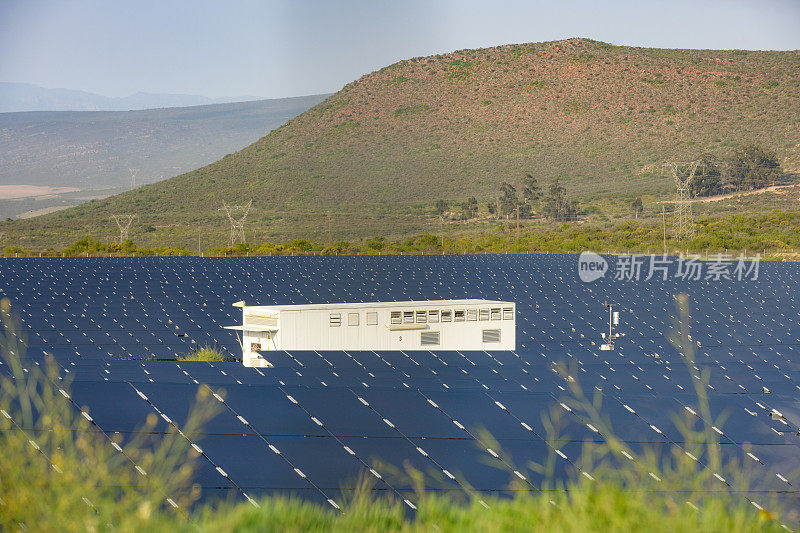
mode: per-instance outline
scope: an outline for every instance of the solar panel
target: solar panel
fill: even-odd
[[[664,454],[691,449],[694,437],[685,435],[674,415],[698,426],[713,425],[724,459],[749,465],[767,493],[784,494],[798,485],[800,406],[795,398],[800,390],[800,318],[796,312],[800,266],[787,263],[762,263],[758,279],[710,281],[674,278],[633,281],[614,279],[613,273],[590,284],[579,281],[575,255],[470,255],[409,257],[112,258],[0,259],[0,293],[10,298],[29,339],[27,366],[57,361],[60,382],[70,382],[75,408],[83,407],[99,428],[126,440],[151,414],[157,415],[154,436],[184,422],[200,385],[207,384],[219,393],[220,414],[189,439],[203,451],[195,478],[204,488],[203,500],[287,493],[322,503],[343,502],[361,475],[375,480],[375,493],[415,498],[405,467],[421,470],[430,489],[457,492],[469,486],[495,495],[512,496],[515,490],[538,490],[546,479],[539,466],[549,460],[556,480],[589,472],[595,467],[581,456],[585,443],[604,443],[607,429],[587,417],[574,402],[572,387],[580,386],[590,400],[600,400],[599,413],[635,455],[650,446]],[[433,300],[449,298],[492,298],[516,301],[517,349],[513,351],[297,351],[268,353],[273,368],[253,369],[234,362],[210,363],[175,360],[204,345],[216,346],[232,357],[242,354],[236,334],[222,327],[240,321],[242,311],[229,305],[242,299],[249,304],[324,303],[350,301]],[[689,363],[667,338],[676,316],[674,295],[690,294],[695,361]],[[615,351],[599,351],[608,323],[603,301],[611,301],[624,317]],[[709,415],[697,408],[697,372],[708,372]],[[630,459],[616,457],[611,464],[623,464]]]

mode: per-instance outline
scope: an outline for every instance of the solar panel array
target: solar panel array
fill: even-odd
[[[571,406],[569,386],[576,379],[587,391],[602,395],[602,410],[616,433],[635,450],[650,445],[665,449],[689,445],[671,413],[698,417],[691,370],[665,336],[677,315],[673,296],[688,293],[692,307],[692,339],[697,345],[696,370],[709,372],[710,414],[725,458],[737,458],[755,469],[762,489],[796,502],[800,462],[800,319],[797,312],[800,271],[797,264],[761,263],[758,280],[691,280],[674,277],[634,281],[616,280],[611,276],[585,284],[577,276],[577,255],[489,255],[475,256],[369,257],[7,259],[0,261],[0,297],[10,297],[27,333],[32,362],[52,355],[72,382],[70,400],[108,434],[137,432],[150,412],[160,417],[156,432],[184,422],[200,383],[219,391],[222,412],[198,433],[186,435],[201,454],[196,478],[206,498],[234,496],[242,499],[275,493],[291,493],[336,507],[362,476],[373,477],[376,492],[396,495],[414,508],[413,483],[397,471],[409,466],[423,472],[430,490],[459,492],[468,487],[488,494],[507,495],[519,490],[540,490],[544,476],[527,466],[553,456],[556,479],[592,474],[592,466],[583,462],[580,449],[586,441],[603,442],[607,435]],[[517,302],[517,349],[513,352],[269,352],[274,369],[250,369],[238,363],[175,362],[175,357],[210,343],[238,356],[241,352],[236,336],[221,326],[241,323],[241,311],[231,303],[270,304],[486,298]],[[607,330],[606,300],[623,313],[616,351],[599,351],[600,332]],[[548,413],[570,423],[559,433],[548,427]],[[719,475],[720,491],[736,482]],[[764,494],[744,494],[756,502]]]

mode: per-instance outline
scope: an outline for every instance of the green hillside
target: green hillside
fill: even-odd
[[[706,151],[722,157],[741,144],[756,143],[776,152],[785,170],[800,171],[800,52],[670,50],[615,46],[583,38],[563,41],[495,47],[406,60],[368,74],[250,146],[201,169],[110,198],[27,221],[1,224],[0,229],[26,246],[66,244],[88,233],[102,239],[116,232],[108,217],[114,213],[139,213],[131,234],[137,242],[196,246],[198,231],[207,242],[222,243],[227,239],[227,219],[218,209],[223,203],[254,202],[248,221],[248,240],[305,238],[327,241],[328,212],[332,212],[333,239],[439,231],[438,217],[433,216],[433,204],[439,197],[454,203],[476,195],[483,210],[485,202],[497,195],[501,181],[516,183],[529,171],[543,184],[555,176],[588,210],[588,217],[606,220],[629,215],[626,207],[635,196],[644,196],[646,213],[656,213],[653,201],[673,195],[672,179],[660,170],[664,159],[691,159]],[[754,212],[766,207],[751,200]],[[473,227],[450,224],[450,230]]]

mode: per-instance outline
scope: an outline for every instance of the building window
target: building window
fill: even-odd
[[[366,324],[369,325],[377,325],[378,323],[378,313],[376,312],[367,312],[366,315]],[[398,314],[398,324],[399,322],[399,312]]]
[[[432,310],[428,311],[428,322],[431,323],[438,323],[439,321],[439,311],[437,310]]]
[[[477,309],[468,309],[467,312],[467,321],[476,321],[477,319]]]
[[[403,314],[403,323],[410,324],[414,323],[414,312],[412,311],[404,311]]]
[[[504,308],[503,311],[503,320],[513,320],[514,317],[513,308]]]
[[[358,326],[359,324],[359,313],[348,313],[348,326]]]
[[[479,320],[484,321],[488,321],[489,319],[490,314],[489,313],[489,309],[480,309],[479,312]]]
[[[465,320],[465,311],[463,310],[455,310],[454,313],[454,321],[457,322],[464,322]]]
[[[452,311],[450,310],[442,310],[441,313],[441,322],[452,322]]]
[[[421,345],[423,346],[440,345],[440,332],[436,331],[425,331],[421,333]]]
[[[500,329],[485,329],[482,333],[482,337],[483,343],[500,343]]]
[[[390,318],[390,323],[393,324],[401,324],[402,320],[401,312],[399,311],[391,311]]]
[[[423,311],[416,311],[416,322],[419,323],[426,323],[427,319],[427,315],[426,311],[422,310]]]
[[[333,327],[339,327],[341,324],[341,314],[339,313],[331,313],[330,316],[330,326]]]
[[[501,309],[499,308],[492,308],[491,311],[491,320],[501,320]]]

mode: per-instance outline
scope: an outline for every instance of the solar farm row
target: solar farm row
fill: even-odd
[[[694,372],[708,371],[709,421],[720,439],[723,456],[753,469],[758,485],[742,495],[757,502],[774,493],[796,504],[800,472],[800,321],[797,310],[800,269],[794,264],[761,263],[758,279],[689,280],[674,276],[626,281],[607,276],[589,284],[578,279],[576,255],[353,257],[315,258],[8,259],[0,262],[0,296],[9,297],[28,335],[30,365],[54,357],[69,382],[69,400],[107,434],[130,438],[152,412],[159,420],[156,433],[184,422],[199,386],[206,383],[216,394],[222,412],[198,432],[186,435],[201,453],[196,477],[205,497],[248,497],[289,492],[337,506],[362,476],[372,477],[376,491],[393,494],[415,506],[412,482],[402,471],[408,466],[424,472],[427,488],[458,492],[468,488],[495,495],[543,488],[545,474],[529,466],[552,460],[552,477],[591,476],[595,468],[580,454],[585,442],[604,442],[608,429],[582,415],[570,390],[576,385],[602,400],[601,413],[634,453],[645,448],[694,450],[677,417],[699,423]],[[169,360],[205,344],[214,344],[237,356],[241,351],[235,334],[221,327],[241,322],[241,311],[230,304],[241,299],[252,304],[485,298],[517,302],[517,350],[510,352],[269,352],[274,369],[249,369],[237,363],[195,363]],[[690,295],[693,342],[697,353],[693,369],[666,338],[678,314],[673,297],[681,292]],[[622,312],[621,337],[614,351],[599,351],[600,332],[607,329],[606,300]],[[736,489],[736,480],[719,475],[719,490]]]

